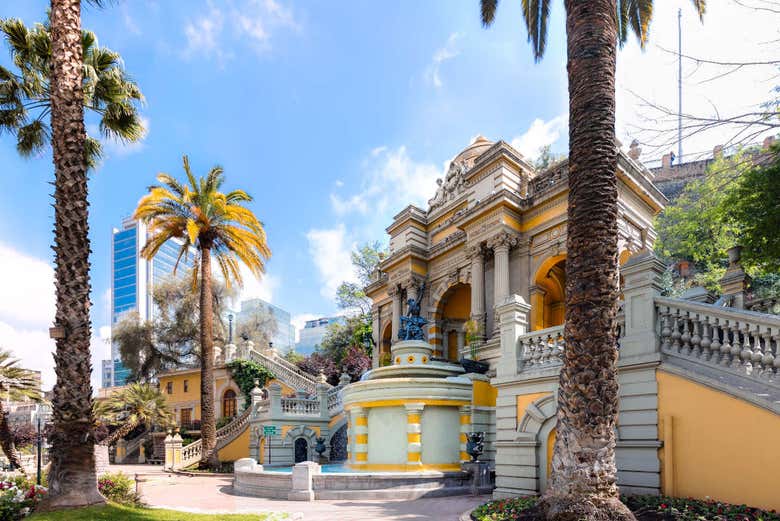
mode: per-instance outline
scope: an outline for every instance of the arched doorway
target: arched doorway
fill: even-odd
[[[388,323],[382,331],[382,334],[380,342],[379,363],[380,366],[389,365],[392,363],[390,352],[391,352],[392,336],[392,324]]]
[[[229,418],[237,416],[237,395],[233,389],[229,389],[224,392],[222,399],[222,417]]]
[[[343,461],[347,459],[347,426],[346,422],[331,435],[330,444],[330,461]]]
[[[538,330],[564,324],[565,314],[565,286],[566,282],[565,271],[565,255],[558,255],[545,260],[537,271],[534,280],[534,285],[531,289],[531,320],[532,330]]]
[[[297,438],[294,442],[294,459],[295,463],[299,463],[308,460],[309,446],[308,441],[304,438]]]
[[[469,284],[457,283],[447,289],[438,302],[437,307],[441,331],[441,351],[438,351],[437,355],[452,361],[458,360],[461,356],[461,351],[467,343],[465,336],[465,325],[471,315],[471,288]]]

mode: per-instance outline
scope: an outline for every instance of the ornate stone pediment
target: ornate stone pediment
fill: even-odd
[[[438,188],[434,197],[428,201],[429,205],[429,212],[442,206],[464,192],[468,186],[466,179],[466,173],[468,169],[465,161],[452,161],[444,179],[440,178],[436,180]]]

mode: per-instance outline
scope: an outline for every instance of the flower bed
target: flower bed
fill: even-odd
[[[661,496],[622,496],[622,500],[634,513],[639,521],[780,521],[780,516],[774,511],[767,511],[742,505],[733,505],[710,500],[703,501],[691,498],[673,498]],[[537,497],[523,497],[493,501],[479,506],[472,512],[471,517],[473,521],[513,521],[524,518],[537,503]]]
[[[47,489],[44,487],[36,485],[24,476],[18,475],[0,477],[0,521],[16,521],[28,515],[39,501],[45,496]]]

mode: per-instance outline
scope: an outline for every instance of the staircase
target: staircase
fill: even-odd
[[[315,376],[302,370],[295,365],[280,357],[267,355],[255,350],[249,350],[249,359],[258,363],[274,374],[276,378],[296,389],[305,391],[311,395],[316,393],[316,387],[319,382]],[[330,384],[324,383],[329,388],[331,388]]]
[[[231,422],[216,431],[216,450],[223,448],[240,436],[248,428],[251,411],[251,407],[247,407],[244,411]],[[186,468],[200,461],[202,454],[202,440],[200,439],[182,448],[182,455],[181,468]]]

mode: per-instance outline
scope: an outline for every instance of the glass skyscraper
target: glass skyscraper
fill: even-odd
[[[145,260],[140,253],[147,241],[148,233],[147,226],[141,222],[128,218],[123,221],[121,229],[114,229],[112,236],[112,267],[111,300],[112,330],[128,312],[137,312],[142,320],[153,320],[155,313],[152,296],[155,284],[173,275],[174,269],[182,243],[174,239],[164,244],[152,260]],[[103,387],[125,385],[130,371],[122,366],[118,346],[112,342],[111,361],[103,361]],[[176,272],[176,276],[185,276],[192,264],[193,254],[186,261],[183,257]]]

